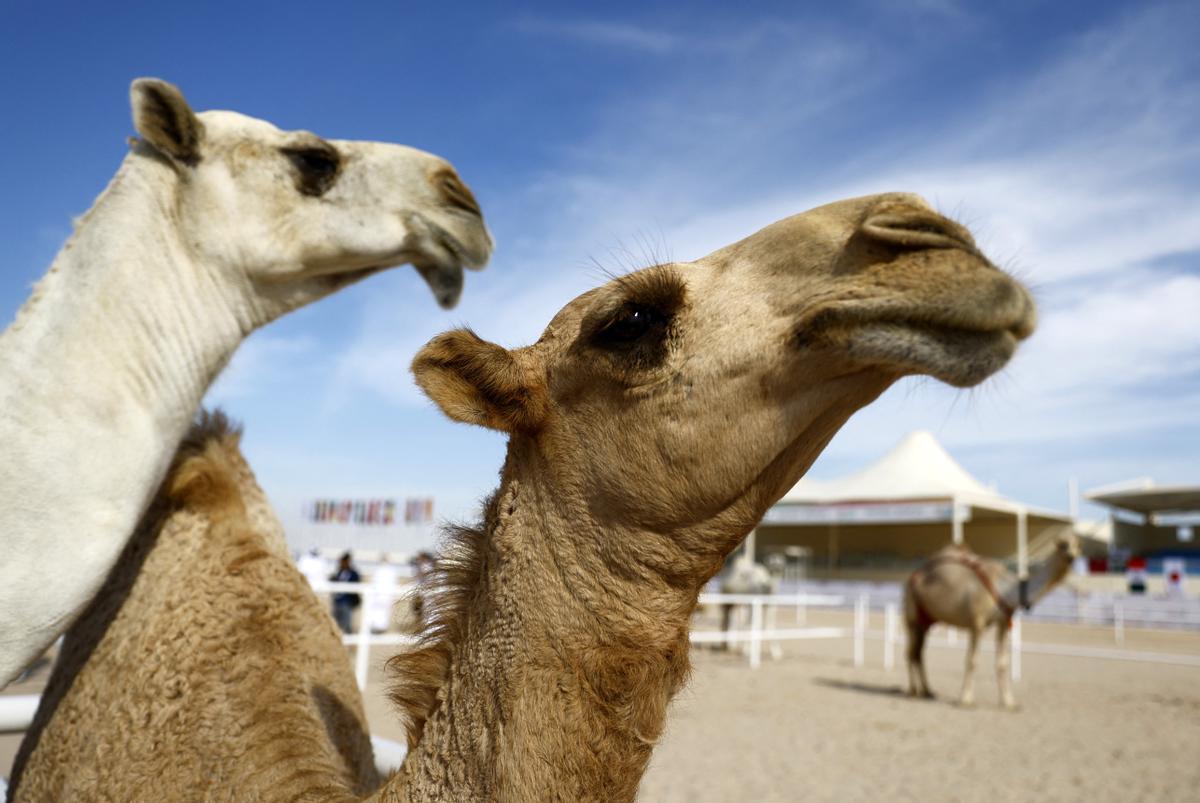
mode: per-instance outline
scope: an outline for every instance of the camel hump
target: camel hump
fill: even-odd
[[[178,449],[164,486],[166,495],[174,505],[203,509],[210,512],[237,507],[240,511],[243,505],[241,491],[242,484],[249,470],[239,450],[241,432],[240,427],[232,423],[220,409],[211,411],[201,410]]]

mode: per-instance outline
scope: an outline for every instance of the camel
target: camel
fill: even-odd
[[[657,265],[615,279],[567,303],[533,346],[508,350],[461,328],[436,337],[417,354],[412,367],[419,387],[452,419],[508,433],[508,449],[498,489],[487,501],[480,526],[446,531],[420,644],[391,658],[392,696],[408,729],[409,752],[402,768],[370,793],[370,800],[633,800],[674,695],[688,678],[689,622],[701,589],[772,504],[793,486],[848,417],[903,375],[922,372],[958,386],[975,385],[1002,367],[1033,328],[1034,307],[1025,289],[982,257],[965,229],[935,213],[918,195],[888,194],[841,201],[790,217],[695,262]],[[330,618],[291,563],[227,434],[210,423],[195,434],[107,587],[71,632],[16,765],[14,800],[90,799],[351,800],[374,784],[361,706]]]
[[[963,706],[974,705],[974,676],[978,643],[981,633],[993,625],[996,629],[996,672],[1002,706],[1015,710],[1016,703],[1011,687],[1009,634],[1012,618],[1018,607],[1031,608],[1066,576],[1081,549],[1074,534],[1056,540],[1054,551],[1031,567],[1024,594],[1019,579],[997,562],[979,557],[964,546],[956,544],[946,546],[909,577],[904,590],[904,613],[908,639],[908,670],[911,696],[933,698],[923,664],[923,649],[929,629],[938,622],[968,631],[965,672],[959,702]]]
[[[393,265],[414,263],[442,306],[453,306],[461,292],[463,267],[482,268],[493,247],[477,203],[447,161],[415,149],[384,143],[326,140],[304,131],[283,131],[261,120],[226,111],[193,112],[176,86],[154,79],[138,79],[130,89],[137,138],[115,177],[85,216],[0,341],[0,493],[6,501],[0,510],[0,689],[65,631],[100,586],[153,495],[205,392],[244,338],[267,322]]]
[[[727,572],[720,578],[719,591],[723,594],[742,594],[765,595],[778,593],[783,572],[781,563],[773,562],[770,567],[754,561],[743,555],[738,555],[733,561]],[[729,634],[735,611],[739,606],[734,603],[721,603],[721,633]],[[765,627],[772,630],[775,625],[775,608],[772,606],[765,609]],[[778,641],[771,641],[770,650],[773,657],[778,658],[783,654]],[[719,649],[728,649],[731,642],[728,634],[726,639],[717,645]],[[741,610],[745,611],[749,607],[743,605]]]

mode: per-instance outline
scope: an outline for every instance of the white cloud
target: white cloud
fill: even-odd
[[[499,258],[486,274],[471,277],[458,318],[486,337],[510,346],[531,342],[564,302],[603,279],[588,258],[612,266],[611,247],[645,237],[677,259],[693,259],[783,217],[840,197],[887,190],[915,190],[973,227],[984,250],[1031,281],[1041,298],[1042,326],[1009,371],[976,392],[962,394],[929,381],[907,381],[853,421],[831,446],[827,465],[877,452],[907,428],[932,428],[953,448],[986,450],[988,477],[1050,503],[1072,464],[1120,474],[1121,461],[1084,456],[1080,445],[1172,427],[1195,429],[1193,410],[1199,409],[1200,277],[1152,269],[1163,258],[1200,251],[1200,200],[1197,196],[1200,114],[1195,74],[1178,66],[1195,56],[1169,12],[1153,8],[1078,37],[1051,62],[1028,71],[945,119],[900,121],[848,160],[828,136],[828,121],[861,112],[900,53],[874,49],[868,39],[780,25],[765,34],[761,25],[728,34],[730,41],[783,40],[794,46],[751,48],[690,81],[676,76],[621,95],[590,137],[564,152],[560,163],[516,189],[489,214],[501,236]],[[371,305],[359,336],[338,361],[346,381],[401,406],[420,402],[406,367],[423,342],[446,327],[446,319],[423,306],[402,317],[392,308]],[[570,34],[649,50],[674,47],[672,37],[662,39],[585,27]],[[1142,472],[1181,464],[1168,447],[1157,458],[1128,451],[1124,460]],[[1156,388],[1181,382],[1171,395]]]
[[[626,23],[595,20],[552,20],[527,17],[517,21],[514,26],[523,32],[563,39],[570,39],[596,45],[607,46],[659,54],[674,50],[682,41],[678,36],[661,31]]]
[[[241,344],[230,362],[207,393],[205,399],[206,406],[227,406],[252,396],[269,393],[274,380],[286,376],[299,357],[311,355],[315,349],[316,339],[308,335],[283,337],[260,332],[252,336]]]

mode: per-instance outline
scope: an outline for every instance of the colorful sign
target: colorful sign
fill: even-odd
[[[405,511],[405,522],[410,524],[427,523],[433,521],[433,498],[410,498],[406,500]]]
[[[320,499],[304,504],[303,515],[306,521],[318,524],[373,526],[391,526],[401,524],[426,524],[434,521],[434,499],[430,497],[405,498],[403,510],[403,523],[400,518],[400,501],[393,498],[365,499]]]
[[[347,524],[385,526],[396,524],[397,501],[392,499],[343,500],[323,499],[307,504],[304,517],[311,522],[322,524]]]
[[[1187,594],[1185,590],[1186,572],[1186,561],[1182,558],[1164,558],[1163,563],[1163,574],[1165,582],[1167,595],[1171,597],[1183,597]]]
[[[1147,570],[1145,558],[1139,557],[1133,557],[1126,563],[1126,575],[1129,593],[1134,594],[1146,593],[1147,589]]]

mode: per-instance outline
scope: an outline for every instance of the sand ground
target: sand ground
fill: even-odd
[[[1009,713],[998,708],[990,639],[981,654],[976,708],[965,710],[953,704],[961,679],[964,641],[928,650],[929,680],[942,699],[918,702],[902,695],[906,677],[901,653],[890,673],[882,668],[882,642],[868,641],[864,668],[852,666],[850,640],[788,642],[780,659],[767,658],[758,670],[750,670],[743,656],[693,648],[693,680],[672,705],[666,730],[641,787],[641,801],[923,801],[1191,801],[1200,799],[1200,667],[1106,660],[1025,653],[1022,680],[1015,686],[1021,709]],[[1200,632],[1128,630],[1125,649],[1200,656]],[[372,732],[403,742],[403,732],[384,699],[381,666],[388,652],[376,649],[366,701]],[[1026,642],[1113,647],[1111,630],[1066,625],[1026,625]],[[8,773],[20,736],[0,734],[0,775]],[[847,613],[809,614],[809,624],[849,624]],[[29,693],[39,688],[48,672],[43,667],[32,679],[4,693]]]

